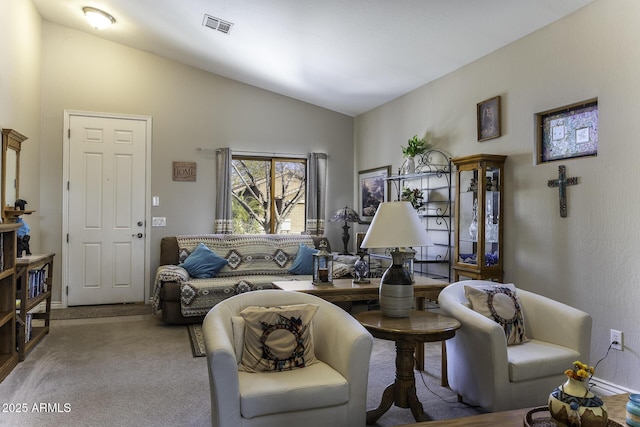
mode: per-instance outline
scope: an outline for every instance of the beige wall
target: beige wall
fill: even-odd
[[[209,149],[228,146],[236,150],[272,153],[291,153],[326,152],[330,155],[328,215],[352,197],[340,184],[351,180],[353,173],[353,118],[246,85],[87,34],[44,21],[42,55],[43,82],[42,111],[42,153],[49,161],[43,165],[41,182],[42,202],[48,207],[42,226],[53,231],[43,236],[43,245],[57,252],[61,251],[62,151],[62,119],[64,109],[145,115],[153,117],[153,134],[151,168],[151,196],[159,196],[161,206],[151,208],[151,215],[167,217],[167,228],[147,228],[151,246],[151,272],[155,272],[159,257],[160,238],[169,235],[213,232],[215,159],[212,151],[196,151],[198,147]],[[198,174],[196,182],[172,182],[172,161],[196,161]],[[329,229],[329,238],[339,242],[339,230]],[[60,300],[59,288],[54,290],[54,300]]]
[[[31,229],[31,234],[36,237],[40,232],[39,212],[40,208],[40,189],[39,185],[40,167],[39,149],[40,145],[40,96],[41,86],[40,82],[41,62],[40,54],[41,38],[41,19],[30,1],[14,0],[4,0],[0,6],[0,26],[3,35],[0,39],[0,128],[8,128],[16,130],[29,138],[22,144],[21,160],[20,197],[28,202],[27,209],[39,211],[33,215],[23,217]],[[38,247],[34,241],[33,249]]]
[[[355,127],[356,171],[390,163],[379,159],[393,159],[394,171],[402,163],[400,145],[415,134],[432,133],[439,147],[448,151],[455,157],[482,152],[507,155],[505,188],[505,280],[578,307],[593,315],[591,364],[604,356],[608,347],[610,328],[625,332],[625,352],[611,352],[598,368],[597,376],[618,385],[640,390],[640,371],[628,368],[640,365],[640,265],[639,220],[640,202],[635,185],[639,181],[640,133],[640,31],[640,2],[633,0],[599,0],[574,14],[438,80],[357,118]],[[599,152],[596,158],[575,159],[534,166],[534,113],[592,98],[599,98]],[[502,97],[503,137],[480,143],[476,139],[476,103],[497,95]],[[567,189],[569,217],[560,218],[558,190],[547,188],[547,180],[557,178],[559,164],[566,164],[568,176],[580,177],[580,184]]]
[[[29,1],[9,0],[0,4],[0,24],[15,37],[0,39],[0,94],[0,127],[15,128],[30,138],[23,151],[21,195],[37,213],[27,219],[32,229],[32,251],[52,251],[57,253],[53,289],[53,303],[61,301],[63,158],[63,110],[78,110],[151,116],[153,120],[153,136],[151,162],[151,196],[160,196],[160,206],[151,208],[150,216],[167,217],[167,228],[148,228],[152,277],[158,263],[160,238],[167,235],[212,232],[214,205],[214,157],[209,151],[197,152],[196,147],[213,148],[228,146],[236,150],[272,153],[306,153],[314,151],[329,153],[329,166],[327,216],[351,200],[351,192],[342,185],[353,177],[353,118],[227,79],[87,34],[41,20]],[[198,174],[196,183],[172,182],[171,161],[197,161]],[[332,241],[340,242],[340,228],[329,224],[327,233]]]

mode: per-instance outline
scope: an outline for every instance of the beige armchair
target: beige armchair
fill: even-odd
[[[211,402],[211,422],[213,427],[269,426],[340,427],[365,426],[368,374],[373,338],[353,317],[335,305],[312,295],[278,290],[263,290],[250,292],[232,297],[219,303],[210,310],[203,321],[203,331],[208,362]],[[309,303],[319,306],[311,323],[311,330],[315,355],[319,362],[300,369],[276,372],[243,372],[238,370],[243,337],[238,335],[237,317],[242,310],[249,306],[270,307]]]
[[[462,324],[454,338],[446,341],[448,378],[451,389],[456,392],[461,400],[472,405],[477,405],[491,412],[527,407],[546,405],[550,392],[566,380],[565,370],[571,368],[574,361],[579,360],[589,364],[592,319],[589,314],[548,298],[517,288],[516,293],[521,303],[528,342],[508,346],[504,330],[497,322],[473,310],[465,295],[464,285],[496,285],[492,282],[475,280],[456,282],[446,287],[439,295],[439,304],[443,313],[457,319]]]

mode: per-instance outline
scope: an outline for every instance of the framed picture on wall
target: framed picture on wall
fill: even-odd
[[[596,98],[581,102],[542,112],[536,114],[536,134],[537,164],[571,158],[596,156],[598,149],[598,100]]]
[[[477,104],[477,135],[478,141],[483,141],[499,137],[501,136],[501,101],[500,96],[497,96],[481,102]]]
[[[379,204],[390,199],[390,181],[384,179],[391,175],[391,165],[360,171],[359,174],[359,200],[358,204],[360,216],[366,222],[371,220],[375,214]]]

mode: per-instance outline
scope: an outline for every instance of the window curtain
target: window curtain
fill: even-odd
[[[310,153],[307,157],[307,178],[306,201],[306,217],[305,234],[314,235],[323,235],[325,226],[326,194],[327,154],[321,153]]]
[[[221,148],[216,150],[216,203],[214,225],[214,233],[221,234],[233,234],[232,200],[231,187],[231,176],[232,154],[230,148]]]

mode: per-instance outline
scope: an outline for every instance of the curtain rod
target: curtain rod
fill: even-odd
[[[306,154],[296,153],[286,153],[264,152],[253,151],[235,150],[231,149],[232,155],[235,154],[250,156],[267,157],[265,156],[274,157],[279,157],[302,158],[306,158],[307,156]],[[197,147],[195,151],[210,152],[216,152],[220,149],[205,148],[201,147]]]

